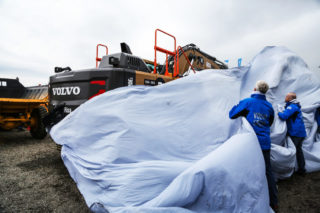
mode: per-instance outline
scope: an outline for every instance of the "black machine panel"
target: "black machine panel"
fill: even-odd
[[[105,56],[103,56],[102,60],[99,66],[99,68],[108,68],[112,67],[117,68],[124,68],[133,70],[137,70],[145,72],[151,72],[151,70],[150,70],[142,59],[136,56],[130,55],[132,54],[125,53],[121,52],[123,53],[118,53]]]
[[[110,68],[102,69],[92,69],[60,73],[50,77],[49,96],[50,104],[51,108],[57,107],[59,105],[64,105],[70,107],[71,111],[84,102],[96,96],[113,89],[124,86],[129,86],[135,84],[135,71],[131,70],[115,68]]]
[[[26,91],[26,88],[20,83],[18,79],[14,79],[0,78],[0,98],[22,98]]]

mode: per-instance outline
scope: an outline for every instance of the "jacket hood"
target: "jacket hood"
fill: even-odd
[[[291,100],[291,101],[286,103],[287,107],[288,106],[292,104],[294,104],[297,105],[300,109],[301,107],[301,106],[298,100],[296,99],[295,99]]]

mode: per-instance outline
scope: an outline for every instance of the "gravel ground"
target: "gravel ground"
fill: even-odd
[[[33,139],[27,131],[18,132],[16,131],[0,131],[0,212],[89,212],[82,196],[78,190],[75,183],[71,178],[60,157],[59,151],[56,149],[56,145],[48,138],[41,140]]]
[[[55,144],[51,141],[48,137],[42,140],[34,140],[27,131],[15,131],[0,131],[0,212],[89,212],[82,196],[65,168]],[[297,212],[320,213],[320,171],[302,176],[294,175],[289,179],[278,182],[279,197],[279,212],[288,212],[292,213]]]

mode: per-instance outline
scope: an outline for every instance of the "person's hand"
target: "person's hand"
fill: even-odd
[[[277,105],[278,111],[279,112],[283,112],[285,109],[285,107],[279,104]]]

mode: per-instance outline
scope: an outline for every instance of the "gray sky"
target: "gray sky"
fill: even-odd
[[[54,74],[54,66],[70,66],[73,70],[95,67],[95,48],[97,43],[103,43],[108,45],[110,53],[120,52],[120,42],[127,42],[135,55],[151,60],[154,60],[154,29],[160,28],[176,36],[178,44],[182,46],[193,42],[204,51],[222,60],[229,59],[229,67],[236,66],[238,58],[243,58],[243,62],[248,63],[264,46],[277,45],[286,46],[304,59],[311,69],[320,76],[320,0],[196,0],[163,0],[159,1],[143,0],[90,0],[79,0],[75,1],[59,0],[41,0],[37,1],[9,0],[0,0],[0,77],[14,77],[19,76],[21,82],[28,86],[47,83],[49,76]],[[169,46],[171,42],[162,37],[162,45]]]

